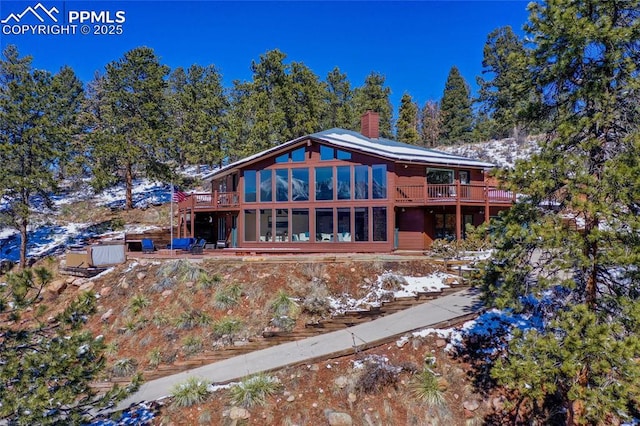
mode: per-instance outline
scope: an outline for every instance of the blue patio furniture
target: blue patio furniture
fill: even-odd
[[[202,254],[206,244],[206,240],[204,239],[200,239],[195,243],[193,244],[190,250],[192,254]]]
[[[156,249],[152,239],[151,239],[146,238],[141,240],[142,250],[143,253],[153,253]]]
[[[196,241],[195,238],[174,238],[171,245],[171,243],[167,245],[167,249],[180,250],[189,251],[193,245]]]

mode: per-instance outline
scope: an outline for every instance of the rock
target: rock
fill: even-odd
[[[51,293],[58,295],[62,293],[67,287],[67,282],[64,280],[57,280],[52,282],[47,286],[46,290]]]
[[[441,391],[445,391],[449,386],[449,382],[443,377],[439,377],[437,383],[438,383],[438,387]]]
[[[496,397],[492,399],[491,404],[493,408],[496,412],[500,412],[504,410],[504,399],[501,397]]]
[[[84,278],[81,278],[77,277],[73,280],[72,285],[79,287],[86,283],[88,281]]]
[[[232,420],[243,420],[248,419],[250,418],[250,414],[248,410],[244,408],[235,406],[230,409],[229,414],[229,418]]]
[[[446,346],[447,344],[446,340],[442,339],[437,339],[436,341],[436,345],[438,348],[442,348]]]
[[[355,271],[356,273],[356,269],[352,267],[351,269],[350,267],[350,272],[354,273]]]
[[[364,281],[367,284],[371,284],[372,282],[372,280],[367,277],[366,278],[365,276]]]
[[[449,277],[445,279],[444,283],[447,285],[455,285],[459,284],[459,279],[454,277]]]
[[[463,408],[467,410],[472,412],[478,409],[480,405],[480,403],[476,400],[468,400],[463,402]]]
[[[287,402],[293,402],[295,399],[296,398],[292,395],[291,395],[287,398]]]
[[[338,376],[334,381],[335,385],[339,388],[341,389],[345,388],[348,384],[348,379],[344,376]]]
[[[104,297],[108,296],[111,292],[112,291],[112,287],[108,286],[101,288],[99,295],[100,293],[100,296]]]
[[[191,289],[189,288],[193,288],[194,284],[195,283],[190,281],[185,283],[185,287]]]
[[[164,290],[161,294],[162,297],[164,298],[168,297],[173,294],[173,290],[167,289],[168,290]]]
[[[69,277],[64,281],[68,284],[72,284],[76,278],[77,277]]]
[[[136,276],[138,280],[144,280],[142,279],[146,278],[147,274],[144,272],[138,272]]]
[[[348,413],[337,412],[326,408],[325,412],[325,416],[327,419],[330,426],[350,426],[354,423],[351,417]]]
[[[312,371],[319,371],[319,366],[316,364],[314,364],[309,367],[309,369]]]
[[[102,315],[100,319],[104,322],[108,321],[108,320],[113,314],[113,309],[110,309]]]
[[[122,277],[124,278],[120,281],[119,286],[120,287],[125,290],[127,290],[129,287],[129,285],[127,281],[126,282],[126,277]]]
[[[351,403],[355,402],[357,399],[357,397],[355,393],[351,392],[348,395],[348,401]]]
[[[85,283],[79,286],[78,291],[84,292],[87,291],[91,291],[95,287],[95,283],[93,282],[85,282]]]

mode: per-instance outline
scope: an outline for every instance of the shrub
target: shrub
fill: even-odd
[[[217,291],[215,297],[215,307],[219,309],[228,309],[236,305],[238,302],[242,293],[242,289],[240,285],[236,284],[232,284]]]
[[[270,322],[272,326],[284,331],[289,332],[293,330],[295,326],[296,320],[290,317],[286,316],[277,316],[272,318]]]
[[[169,318],[166,314],[158,312],[155,312],[152,318],[152,323],[157,327],[161,327],[166,325],[170,322]]]
[[[316,315],[323,316],[329,313],[331,308],[328,296],[328,291],[325,285],[321,285],[317,286],[313,286],[311,291],[304,299],[302,306],[302,310],[312,315]]]
[[[124,358],[117,360],[114,364],[112,368],[112,374],[116,377],[123,377],[130,376],[136,371],[137,365],[136,361],[130,358]]]
[[[133,315],[135,315],[140,312],[143,308],[150,306],[150,300],[142,294],[137,294],[130,299],[129,303],[129,307]]]
[[[203,403],[209,397],[208,384],[202,380],[195,377],[191,377],[184,382],[177,384],[172,388],[171,395],[173,398],[173,404],[178,407],[189,407],[195,404]]]
[[[406,279],[400,275],[390,271],[385,271],[380,277],[380,281],[382,289],[389,291],[396,291],[402,289],[407,283]]]
[[[417,375],[413,379],[410,384],[410,387],[414,396],[418,399],[424,402],[430,406],[442,406],[445,402],[444,396],[437,378],[433,372],[429,369],[425,368]]]
[[[182,343],[184,351],[186,355],[191,355],[197,353],[201,351],[203,346],[203,342],[201,337],[191,335],[184,338]]]
[[[435,256],[445,258],[453,258],[457,257],[458,253],[458,243],[455,241],[449,241],[445,239],[437,239],[433,241],[430,249],[431,253]]]
[[[192,309],[192,310],[181,313],[179,317],[175,320],[175,326],[181,329],[191,329],[197,326],[206,326],[211,324],[211,317],[205,313],[196,309]]]
[[[382,361],[382,360],[377,359],[375,360],[366,360],[364,370],[358,379],[355,386],[358,391],[369,394],[378,393],[387,386],[392,385],[395,387],[399,379],[402,368],[388,364],[386,360]]]
[[[150,290],[156,292],[162,292],[166,290],[170,289],[174,287],[176,283],[174,278],[170,277],[164,277],[150,287]]]
[[[162,355],[159,349],[157,348],[153,348],[149,353],[147,357],[149,362],[149,366],[153,368],[156,368],[160,363],[162,359]]]
[[[238,384],[231,387],[229,392],[232,403],[243,407],[248,408],[257,405],[265,405],[267,398],[277,392],[281,387],[281,383],[276,377],[260,374],[246,379]]]
[[[204,271],[202,271],[197,281],[197,287],[200,289],[208,289],[216,286],[223,280],[218,274],[210,275]]]
[[[234,317],[226,316],[213,323],[212,329],[214,337],[219,338],[226,337],[231,345],[238,332],[242,330],[244,323],[239,319]]]
[[[280,289],[271,304],[271,310],[274,312],[275,316],[285,316],[294,317],[298,315],[299,308],[296,302],[287,294],[285,290]]]

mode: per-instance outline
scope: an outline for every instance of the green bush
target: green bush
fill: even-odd
[[[280,289],[271,304],[271,309],[277,317],[281,317],[285,316],[292,317],[296,317],[299,311],[299,306],[285,290]]]
[[[137,365],[136,361],[130,358],[124,358],[116,361],[111,369],[113,376],[118,377],[125,377],[130,376],[136,371]]]
[[[182,342],[183,348],[186,355],[192,355],[201,351],[203,347],[203,342],[201,337],[192,335],[184,338]]]
[[[149,299],[145,296],[141,294],[137,294],[132,297],[129,302],[129,307],[133,315],[137,314],[144,308],[148,307],[151,303]]]
[[[413,395],[418,399],[424,402],[430,406],[442,406],[445,402],[444,396],[437,378],[433,372],[430,369],[426,368],[412,379],[410,385]]]
[[[244,325],[242,321],[238,318],[229,316],[226,316],[214,322],[212,327],[213,333],[214,338],[221,338],[225,336],[228,339],[229,343],[232,343],[236,336],[242,329]]]
[[[162,359],[162,355],[159,349],[158,348],[154,348],[148,353],[147,357],[149,362],[149,366],[153,368],[156,368],[160,363]]]
[[[265,405],[267,398],[277,392],[282,386],[280,382],[276,377],[260,374],[246,379],[238,384],[231,387],[229,391],[231,400],[233,404],[247,408],[258,405],[262,406]]]
[[[233,284],[226,287],[220,289],[216,292],[215,297],[215,307],[219,309],[228,309],[236,305],[237,305],[242,293],[242,289],[240,285],[236,284]]]
[[[197,281],[197,287],[200,289],[207,289],[212,288],[218,286],[222,279],[218,274],[210,275],[206,272],[202,271]]]
[[[186,330],[191,329],[197,326],[206,326],[211,324],[211,318],[207,313],[195,309],[194,309],[181,313],[175,321],[175,326],[181,329],[185,329]]]
[[[438,257],[447,258],[454,258],[458,256],[459,247],[457,241],[449,241],[445,239],[437,239],[433,241],[430,250],[431,254]]]
[[[205,381],[195,377],[191,377],[184,382],[177,384],[172,388],[171,395],[173,398],[173,404],[178,407],[189,407],[193,405],[202,403],[209,397],[208,385]]]

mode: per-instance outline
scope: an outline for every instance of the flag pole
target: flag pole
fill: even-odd
[[[172,254],[173,252],[173,222],[173,209],[174,191],[174,187],[172,179],[171,182],[171,189],[170,210],[170,248]]]

